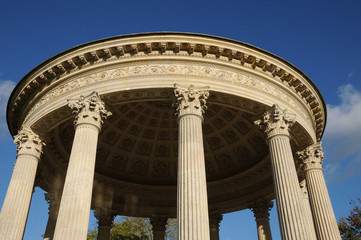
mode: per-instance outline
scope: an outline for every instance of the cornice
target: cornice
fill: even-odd
[[[118,61],[136,56],[180,56],[199,57],[211,59],[215,61],[227,62],[251,69],[263,74],[268,77],[272,77],[281,82],[303,99],[313,114],[316,135],[319,140],[322,136],[326,122],[326,107],[321,95],[315,85],[307,76],[294,66],[281,58],[268,52],[248,44],[228,39],[207,35],[188,33],[163,33],[150,33],[127,35],[103,39],[77,46],[58,54],[42,63],[31,71],[21,80],[12,93],[7,108],[7,119],[10,132],[14,135],[21,126],[13,125],[11,119],[24,117],[23,106],[33,96],[42,91],[43,88],[61,80],[69,75],[110,62]]]

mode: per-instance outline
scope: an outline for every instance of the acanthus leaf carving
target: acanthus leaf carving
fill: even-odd
[[[251,208],[252,212],[253,212],[257,222],[257,220],[260,220],[265,219],[269,220],[270,212],[274,204],[273,205],[273,201],[269,201],[264,199],[260,199],[256,201],[255,202]]]
[[[74,114],[77,114],[75,118],[74,124],[77,125],[85,123],[94,125],[100,129],[103,123],[103,119],[106,119],[113,114],[106,110],[104,103],[96,92],[94,92],[85,97],[81,95],[79,99],[72,99],[68,100],[68,105],[72,110]]]
[[[319,142],[307,147],[302,151],[297,152],[296,155],[300,164],[301,164],[304,171],[315,169],[323,170],[323,162],[324,156],[323,154],[321,142]]]
[[[18,155],[23,154],[29,154],[33,155],[39,159],[42,152],[42,147],[46,144],[40,139],[38,135],[33,132],[30,128],[24,126],[18,133],[14,138],[14,141],[17,145],[17,151]]]
[[[192,114],[197,115],[201,117],[207,108],[206,104],[206,100],[209,95],[209,87],[195,88],[192,84],[188,87],[182,86],[178,84],[174,84],[175,90],[174,88],[174,92],[176,99],[176,104],[175,102],[176,111],[178,118],[184,115],[188,114]]]
[[[269,110],[265,112],[261,118],[261,119],[255,121],[254,123],[260,127],[264,131],[268,138],[272,137],[272,136],[281,134],[284,135],[289,135],[289,130],[291,126],[295,123],[296,115],[294,114],[288,113],[287,109],[282,110],[277,104],[274,104]]]

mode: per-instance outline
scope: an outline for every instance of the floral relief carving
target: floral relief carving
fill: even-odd
[[[298,105],[289,97],[278,89],[257,79],[252,78],[248,76],[229,71],[212,68],[205,66],[177,65],[161,64],[163,65],[149,65],[133,66],[115,69],[107,70],[98,73],[94,73],[80,78],[73,79],[51,91],[41,98],[29,112],[28,116],[42,106],[47,103],[65,94],[85,86],[89,86],[103,82],[126,77],[141,75],[166,74],[185,75],[189,75],[203,77],[209,77],[216,78],[220,81],[222,81],[263,92],[269,95],[276,97],[280,100],[296,109],[306,117],[306,115]]]

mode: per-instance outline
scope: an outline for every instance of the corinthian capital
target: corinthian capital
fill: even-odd
[[[271,201],[266,200],[262,199],[258,199],[254,204],[251,209],[255,216],[256,220],[265,219],[269,219],[270,213],[269,213],[273,206],[273,202]]]
[[[296,115],[287,112],[287,109],[282,110],[277,104],[274,104],[269,110],[265,112],[261,118],[261,119],[255,121],[254,123],[260,127],[266,133],[268,138],[272,137],[272,136],[280,134],[285,135],[289,135],[289,129],[295,122]]]
[[[307,171],[313,169],[318,169],[322,170],[323,162],[322,162],[324,157],[323,155],[322,146],[320,142],[317,143],[307,147],[302,151],[300,151],[296,153],[299,163],[302,164],[304,171]]]
[[[49,214],[51,213],[58,212],[60,206],[61,196],[62,196],[61,192],[57,191],[51,191],[47,193],[45,193],[45,199],[48,203],[49,204],[48,211],[49,209]]]
[[[176,110],[178,117],[178,118],[184,115],[189,114],[194,114],[200,116],[202,119],[202,115],[207,108],[206,103],[206,99],[208,98],[209,94],[209,87],[195,88],[192,84],[188,87],[183,86],[176,84],[174,84],[175,90],[174,88],[174,92],[176,99]]]
[[[14,141],[17,145],[17,151],[18,155],[23,154],[29,154],[33,155],[39,159],[42,152],[42,147],[46,144],[40,140],[39,136],[34,133],[31,129],[27,127],[23,127],[14,138]]]
[[[76,125],[84,123],[90,124],[94,125],[100,129],[103,123],[103,119],[105,119],[111,115],[112,113],[106,110],[104,102],[103,102],[96,91],[85,97],[81,95],[79,99],[72,99],[68,100],[68,105],[73,111],[73,113],[77,114],[74,123]]]
[[[112,212],[110,208],[97,208],[94,213],[95,218],[96,217],[99,226],[112,226],[114,219],[115,215]]]

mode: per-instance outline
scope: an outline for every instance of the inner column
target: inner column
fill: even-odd
[[[176,106],[177,118],[179,126],[178,153],[178,169],[177,192],[177,216],[178,240],[209,240],[210,236],[209,229],[208,202],[207,195],[207,189],[202,130],[203,114],[206,108],[206,100],[209,96],[208,87],[200,88],[196,88],[192,85],[187,87],[175,84],[175,88],[174,93],[177,101]]]
[[[86,239],[88,227],[94,175],[98,135],[104,118],[105,119],[112,114],[105,109],[104,103],[96,92],[94,92],[88,96],[73,100],[69,100],[69,105],[73,112],[77,114],[75,121],[75,135],[69,161],[67,173],[62,196],[54,236],[54,240],[75,239]]]
[[[289,129],[295,122],[296,116],[287,112],[287,110],[282,110],[276,103],[272,108],[265,112],[262,118],[254,123],[260,126],[264,131],[267,137],[269,148],[275,192],[278,215],[282,240],[308,240],[312,239],[306,217],[303,204],[301,198],[301,193],[299,188],[299,184],[291,147],[290,142]]]

